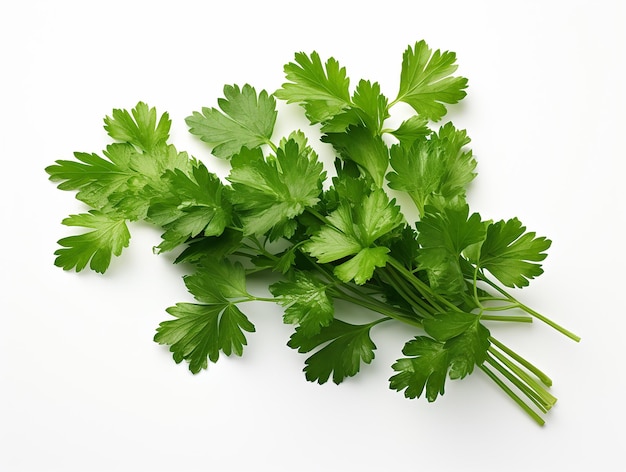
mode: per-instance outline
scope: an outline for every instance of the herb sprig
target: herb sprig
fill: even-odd
[[[86,228],[84,233],[60,239],[55,264],[67,270],[104,272],[130,242],[129,221],[148,221],[164,230],[156,252],[178,251],[175,263],[190,267],[184,282],[194,301],[178,303],[166,310],[172,317],[159,325],[154,340],[169,347],[177,364],[185,360],[196,374],[223,355],[242,355],[248,336],[256,328],[240,307],[243,302],[274,302],[284,307],[284,321],[296,328],[287,345],[307,355],[304,372],[308,381],[340,383],[374,360],[376,347],[371,335],[380,323],[404,323],[410,336],[393,368],[389,387],[411,398],[424,396],[431,402],[444,393],[446,379],[460,379],[480,369],[538,423],[557,400],[547,391],[552,382],[543,372],[494,337],[489,328],[496,322],[526,323],[538,318],[577,342],[580,338],[519,301],[510,293],[540,275],[551,241],[528,230],[517,218],[493,222],[470,210],[466,200],[467,185],[474,179],[476,166],[466,131],[457,129],[451,122],[435,126],[446,114],[447,107],[466,97],[467,79],[455,76],[456,54],[432,50],[421,40],[404,52],[397,96],[391,101],[376,82],[360,80],[352,92],[346,70],[333,57],[324,62],[317,53],[299,53],[285,68],[286,82],[272,94],[250,86],[226,85],[216,108],[203,108],[186,119],[190,132],[209,145],[214,156],[230,161],[230,174],[222,181],[200,161],[168,144],[171,122],[167,113],[161,115],[141,101],[133,110],[116,110],[105,118],[105,130],[114,141],[100,155],[76,152],[73,160],[59,160],[45,170],[60,189],[77,191],[76,197],[90,208],[86,213],[68,216],[62,224]],[[273,134],[277,116],[276,99],[299,104],[312,125],[322,130],[322,141],[334,148],[336,176],[329,180],[323,164],[300,129],[276,141]],[[379,315],[363,325],[334,310],[339,299]],[[247,277],[271,272],[270,297],[248,293]],[[406,102],[415,112],[395,129],[384,127],[395,104]],[[408,194],[418,221],[410,222],[387,188]]]

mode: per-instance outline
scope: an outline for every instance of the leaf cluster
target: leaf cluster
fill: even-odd
[[[402,322],[411,335],[393,369],[389,387],[412,399],[424,395],[431,402],[444,393],[446,379],[462,379],[479,368],[539,422],[543,421],[534,409],[546,412],[554,402],[541,383],[550,383],[546,376],[490,335],[489,322],[543,320],[569,336],[575,336],[515,299],[507,290],[524,287],[540,274],[550,240],[527,230],[517,218],[493,222],[470,210],[465,196],[477,169],[467,132],[440,120],[466,93],[467,79],[453,75],[457,69],[455,53],[430,49],[422,40],[404,50],[396,97],[386,97],[379,83],[361,79],[352,91],[346,70],[334,57],[324,61],[317,53],[299,53],[284,68],[286,83],[272,93],[248,85],[226,85],[216,107],[203,107],[185,119],[191,133],[207,144],[213,155],[230,163],[230,174],[221,180],[200,161],[169,145],[170,118],[141,102],[131,110],[116,110],[105,118],[105,130],[114,141],[100,154],[76,152],[73,159],[59,160],[45,170],[61,190],[73,190],[90,210],[63,220],[64,225],[84,227],[86,232],[60,239],[55,263],[64,269],[104,271],[130,242],[128,222],[147,221],[163,230],[156,252],[177,251],[175,262],[190,269],[183,280],[194,301],[178,303],[166,310],[172,317],[159,325],[154,340],[169,347],[177,364],[185,360],[195,374],[223,355],[242,355],[247,338],[256,329],[242,307],[246,302],[275,302],[284,308],[283,322],[295,326],[287,345],[306,355],[304,374],[309,381],[339,383],[358,373],[376,357],[372,332],[380,323]],[[276,140],[273,132],[278,117],[276,99],[300,105],[312,125],[322,128],[322,141],[334,149],[336,176],[330,179],[312,143],[300,129]],[[358,322],[335,310],[335,301],[349,302],[371,315],[371,322]],[[406,102],[415,112],[396,128],[385,127],[395,104]],[[250,294],[246,281],[263,273],[270,274],[269,294]],[[401,208],[389,190],[407,194],[414,208]],[[523,401],[503,380],[508,381],[528,399]],[[507,314],[512,309],[525,315]]]

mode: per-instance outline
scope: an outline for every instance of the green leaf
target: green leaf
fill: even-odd
[[[456,256],[460,255],[465,248],[484,239],[486,232],[486,225],[482,222],[480,214],[476,213],[469,214],[469,206],[466,204],[459,208],[446,208],[441,212],[429,206],[425,215],[416,225],[418,232],[418,241],[423,248],[431,249],[440,248]]]
[[[376,247],[374,248],[363,248],[352,258],[336,267],[334,273],[339,279],[345,282],[349,282],[353,280],[357,285],[362,285],[372,277],[376,267],[384,267],[388,260],[389,249],[385,247]]]
[[[206,303],[222,303],[230,299],[249,299],[250,297],[246,288],[246,279],[244,267],[239,263],[232,263],[226,259],[204,259],[194,274],[183,277],[186,287],[196,300]]]
[[[388,100],[381,92],[379,83],[375,82],[373,83],[367,80],[361,80],[356,87],[353,97],[353,102],[357,109],[357,113],[362,122],[365,127],[371,130],[376,134],[380,134],[385,120],[389,117],[388,104]]]
[[[64,190],[79,190],[76,197],[93,208],[109,213],[113,211],[124,214],[129,220],[144,219],[152,196],[168,191],[167,185],[161,178],[166,171],[178,169],[185,173],[191,173],[195,163],[186,153],[179,153],[174,147],[163,144],[155,147],[148,152],[140,152],[130,143],[118,143],[107,146],[104,152],[105,159],[95,154],[75,153],[76,161],[60,160],[45,169],[51,181],[60,181],[58,188]]]
[[[323,263],[332,262],[357,253],[361,250],[363,246],[359,240],[352,214],[352,209],[347,205],[342,205],[329,215],[327,219],[328,224],[321,227],[319,231],[303,246],[303,250],[309,252],[312,256],[316,257],[318,262]]]
[[[281,254],[278,255],[279,257],[277,261],[273,265],[273,270],[286,274],[295,266],[296,260],[296,252],[299,248],[296,246],[292,246],[286,250]]]
[[[344,109],[350,106],[349,80],[346,76],[346,70],[333,58],[328,59],[324,66],[317,52],[312,52],[309,57],[304,53],[295,53],[295,61],[285,65],[284,70],[288,82],[283,84],[281,89],[277,90],[274,95],[280,99],[285,100],[289,103],[299,103],[304,107],[306,115],[311,123],[322,123],[341,113]]]
[[[362,79],[357,86],[352,99],[352,104],[341,113],[333,117],[322,126],[322,131],[328,133],[343,133],[348,128],[353,125],[358,125],[366,127],[375,135],[380,135],[384,122],[389,116],[388,100],[380,91],[380,86],[377,82],[372,83]]]
[[[89,213],[72,215],[62,221],[63,225],[90,228],[94,230],[92,231],[59,239],[58,244],[63,247],[55,251],[55,265],[66,270],[74,269],[78,272],[84,269],[89,264],[90,269],[103,274],[109,266],[112,255],[119,256],[124,248],[129,246],[130,234],[126,225],[126,220],[114,214],[107,214],[93,209]]]
[[[469,206],[465,205],[459,208],[449,208],[439,211],[432,207],[427,207],[424,217],[417,223],[418,241],[421,247],[417,257],[419,269],[427,271],[431,288],[436,292],[451,295],[458,294],[466,290],[465,278],[460,263],[460,257],[465,248],[484,240],[486,232],[485,225],[478,213],[469,214]]]
[[[443,198],[451,200],[458,196],[465,197],[465,193],[467,186],[475,177],[476,162],[472,155],[472,151],[464,148],[471,141],[465,130],[459,130],[455,128],[453,124],[449,122],[442,126],[439,130],[435,138],[441,142],[445,158],[446,164],[439,191]]]
[[[516,217],[506,221],[502,220],[491,224],[487,229],[486,237],[480,249],[480,259],[476,262],[478,266],[489,271],[503,284],[508,287],[524,287],[529,285],[530,280],[542,274],[543,270],[539,262],[544,260],[547,256],[546,252],[552,242],[544,237],[536,237],[536,232],[525,232],[526,228]]]
[[[459,206],[464,204],[467,184],[475,177],[474,171],[476,164],[471,152],[462,148],[470,141],[465,132],[457,130],[450,124],[446,124],[435,134],[426,139],[415,139],[409,147],[406,143],[393,145],[390,151],[390,163],[394,171],[386,175],[392,189],[408,192],[422,216],[426,205],[434,205],[441,209],[447,206]]]
[[[75,161],[69,160],[57,160],[54,165],[48,166],[45,170],[49,175],[51,181],[60,182],[58,186],[59,190],[79,190],[76,198],[97,209],[103,209],[109,202],[108,198],[111,194],[121,189],[123,192],[127,187],[127,183],[134,173],[129,167],[130,155],[137,152],[129,145],[118,144],[108,147],[115,149],[122,148],[123,152],[112,152],[110,160],[104,159],[95,154],[91,154],[78,152],[74,153]]]
[[[472,373],[475,365],[481,365],[485,360],[489,342],[489,331],[478,320],[476,315],[453,312],[436,315],[434,320],[425,323],[425,329],[441,339],[436,340],[426,336],[417,336],[406,344],[402,352],[406,357],[397,360],[392,367],[398,373],[390,378],[390,388],[399,391],[404,390],[404,395],[408,398],[420,397],[424,391],[429,402],[435,401],[438,395],[444,395],[446,375],[453,379],[460,379]]]
[[[387,146],[379,135],[375,135],[371,130],[363,126],[350,126],[344,133],[328,133],[322,137],[322,141],[332,144],[339,153],[343,159],[353,161],[356,163],[369,174],[379,188],[382,188],[384,181],[384,177],[389,164],[389,150]]]
[[[409,148],[413,145],[416,140],[422,140],[431,134],[432,132],[428,125],[428,119],[419,115],[415,115],[402,122],[400,126],[395,130],[389,133],[397,138],[401,146]]]
[[[260,156],[249,156],[244,159],[234,158],[232,171],[228,178],[233,187],[232,199],[244,225],[245,235],[264,234],[271,230],[271,239],[277,239],[283,236],[291,236],[296,227],[293,218],[299,215],[308,207],[314,206],[319,200],[325,175],[322,164],[317,160],[317,156],[309,148],[301,149],[296,140],[289,140],[278,150],[275,158],[271,156],[266,161]]]
[[[230,228],[226,228],[221,235],[214,237],[198,237],[191,241],[189,241],[187,246],[174,261],[176,263],[188,262],[189,263],[201,263],[206,260],[211,261],[221,259],[237,250],[241,245],[243,237],[242,231]]]
[[[215,362],[219,359],[220,351],[227,355],[235,354],[241,357],[246,340],[244,332],[254,332],[254,326],[235,304],[239,302],[247,301],[251,298],[246,289],[245,270],[239,262],[234,264],[225,259],[217,260],[205,259],[194,274],[183,277],[188,291],[202,304],[186,303],[179,303],[167,309],[168,313],[177,319],[161,322],[154,339],[157,343],[169,345],[175,361],[179,363],[186,359],[189,363],[189,368],[194,374],[207,367],[208,361]]]
[[[219,359],[220,351],[228,356],[234,353],[240,357],[247,342],[244,332],[255,332],[254,326],[235,304],[226,302],[218,304],[204,304],[178,303],[166,311],[176,319],[162,322],[157,329],[154,339],[157,343],[169,345],[175,362],[179,363],[185,360],[189,363],[189,370],[195,374],[208,367],[208,361],[215,362]]]
[[[418,255],[421,247],[417,241],[417,233],[410,225],[406,224],[402,228],[402,232],[396,233],[397,237],[390,241],[389,247],[391,257],[401,262],[406,267],[412,270],[416,268]]]
[[[201,234],[205,236],[219,236],[230,222],[231,218],[230,202],[225,198],[224,193],[225,188],[217,176],[209,172],[203,164],[199,164],[193,171],[191,176],[179,170],[166,172],[162,178],[167,184],[169,191],[151,200],[147,215],[148,219],[166,230],[162,237],[163,241],[158,247],[161,252],[173,249],[188,240]]]
[[[444,343],[438,342],[429,337],[418,336],[406,344],[403,350],[403,354],[410,357],[398,359],[392,366],[393,370],[399,372],[390,378],[390,388],[397,391],[404,391],[405,398],[420,398],[425,389],[428,401],[435,401],[438,395],[443,395],[448,367],[448,354],[444,347]]]
[[[269,287],[270,291],[278,303],[285,307],[284,322],[290,324],[298,324],[300,333],[305,336],[310,336],[319,333],[322,327],[328,326],[334,318],[334,309],[332,300],[326,292],[328,286],[303,271],[296,271],[294,280],[277,282]]]
[[[343,203],[327,217],[327,224],[323,226],[304,244],[303,249],[314,257],[321,263],[333,262],[348,256],[356,256],[335,268],[335,274],[342,280],[346,282],[353,279],[359,284],[365,283],[372,275],[375,268],[384,266],[388,258],[387,254],[389,250],[385,247],[372,247],[377,239],[387,234],[403,223],[403,218],[394,200],[390,201],[383,189],[377,189],[363,199],[361,206],[353,208],[349,204]]]
[[[340,204],[348,205],[353,208],[360,206],[362,201],[363,197],[371,193],[376,187],[372,180],[366,176],[362,175],[354,163],[350,161],[343,161],[337,159],[343,166],[337,165],[338,171],[338,175],[333,178],[333,184],[324,196],[323,203],[328,212],[330,212],[338,208]],[[356,178],[347,171],[349,167],[353,168],[356,174]]]
[[[394,171],[386,175],[391,189],[407,192],[414,202],[421,215],[424,215],[424,207],[430,202],[430,198],[439,190],[445,170],[445,162],[442,155],[442,148],[433,140],[418,140],[409,148],[399,145],[392,145],[390,153],[390,163]]]
[[[433,53],[424,41],[419,41],[412,47],[408,47],[403,56],[399,91],[396,101],[402,101],[413,107],[418,114],[432,120],[437,121],[446,114],[446,108],[444,104],[453,104],[464,98],[466,94],[464,90],[467,86],[467,78],[449,76],[457,70],[456,59],[456,54],[448,51],[444,52],[437,50]]]
[[[129,143],[141,149],[146,152],[149,152],[168,141],[171,124],[168,113],[163,113],[157,123],[157,113],[155,108],[151,108],[143,102],[139,102],[136,106],[130,113],[126,110],[114,109],[112,113],[112,117],[107,116],[104,121],[106,131],[113,139]]]
[[[444,342],[465,332],[477,323],[478,316],[474,314],[455,311],[436,314],[433,318],[426,319],[422,322],[425,332],[437,341]]]
[[[185,120],[190,132],[213,147],[212,153],[216,156],[222,158],[229,158],[238,153],[242,147],[253,148],[269,143],[272,136],[277,114],[275,99],[264,90],[257,95],[256,90],[246,83],[241,90],[237,85],[224,87],[224,98],[217,100],[221,111],[215,108],[202,107],[202,113],[195,112]]]
[[[339,384],[347,377],[355,376],[360,370],[362,363],[369,364],[375,358],[374,351],[376,347],[369,335],[371,327],[377,322],[365,325],[353,325],[334,318],[330,325],[323,327],[319,333],[312,336],[306,335],[298,328],[291,337],[288,345],[302,353],[308,353],[317,349],[317,351],[306,360],[304,371],[307,380],[321,384],[327,382],[331,376],[334,383]]]

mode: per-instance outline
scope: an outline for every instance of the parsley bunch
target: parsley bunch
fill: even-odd
[[[296,327],[287,345],[307,355],[304,372],[308,381],[341,383],[375,358],[372,333],[381,323],[405,323],[410,337],[393,369],[389,387],[412,399],[423,395],[431,402],[444,393],[446,379],[462,379],[477,369],[485,373],[538,423],[557,400],[547,391],[552,381],[534,365],[496,339],[486,325],[495,322],[529,322],[537,318],[577,341],[578,337],[514,298],[509,289],[522,288],[539,275],[551,241],[530,231],[516,218],[492,222],[469,210],[465,190],[476,174],[469,136],[450,122],[436,127],[448,108],[466,96],[467,79],[453,76],[457,66],[454,52],[433,51],[422,40],[404,51],[397,97],[389,101],[378,83],[361,79],[352,92],[346,71],[333,57],[323,62],[318,53],[299,53],[285,66],[286,82],[273,95],[250,86],[226,86],[216,108],[203,108],[186,119],[190,132],[209,144],[215,157],[230,161],[230,173],[224,181],[208,170],[205,164],[169,144],[170,117],[141,102],[132,110],[115,110],[104,119],[106,131],[114,141],[100,155],[77,152],[72,160],[59,160],[45,170],[60,189],[77,191],[76,197],[91,208],[88,212],[67,217],[62,224],[86,228],[86,232],[60,239],[55,264],[66,270],[106,272],[113,255],[119,256],[130,240],[128,222],[143,220],[163,228],[162,240],[156,252],[177,251],[175,262],[190,267],[184,282],[195,302],[181,302],[167,309],[171,318],[159,324],[154,340],[169,346],[177,364],[184,360],[196,374],[223,355],[241,355],[254,326],[239,306],[245,302],[275,302],[284,307],[284,322]],[[335,176],[329,179],[323,165],[300,129],[276,141],[273,135],[277,114],[276,99],[301,105],[308,120],[322,131],[322,140],[335,150]],[[335,311],[336,300],[346,301],[376,315],[372,322],[358,323]],[[406,102],[415,112],[396,128],[384,127],[395,104]],[[246,280],[261,273],[272,274],[266,296],[249,293]],[[417,222],[409,221],[389,190],[406,193],[414,204]]]

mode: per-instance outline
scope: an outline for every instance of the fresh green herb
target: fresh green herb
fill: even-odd
[[[361,79],[352,93],[346,71],[333,57],[324,62],[317,53],[296,53],[294,62],[285,65],[286,83],[273,94],[247,86],[226,86],[217,108],[204,108],[186,119],[191,132],[209,145],[214,155],[231,163],[230,175],[222,181],[201,162],[169,145],[170,118],[141,102],[130,111],[116,110],[105,121],[105,131],[116,141],[99,154],[76,153],[74,160],[60,160],[45,170],[61,190],[77,190],[77,198],[89,207],[88,212],[63,219],[64,225],[84,227],[86,232],[61,239],[55,263],[64,269],[106,271],[113,256],[119,256],[130,240],[128,222],[144,220],[164,230],[156,252],[177,251],[176,261],[192,271],[183,281],[196,302],[180,302],[166,310],[173,317],[159,324],[154,341],[168,345],[177,364],[185,360],[195,374],[223,355],[241,355],[254,326],[239,306],[244,302],[274,302],[284,307],[284,322],[296,327],[287,345],[307,355],[304,371],[307,379],[322,384],[331,379],[338,384],[374,360],[376,325],[403,322],[410,338],[392,368],[390,387],[410,398],[424,396],[431,402],[444,393],[446,379],[461,379],[479,368],[540,424],[556,400],[547,390],[552,380],[490,333],[497,322],[529,322],[538,318],[577,342],[578,337],[516,299],[508,290],[527,286],[539,274],[551,241],[528,231],[517,218],[493,222],[470,210],[466,200],[466,187],[474,178],[476,165],[465,130],[456,129],[451,122],[434,126],[447,113],[446,105],[457,103],[466,95],[467,79],[453,76],[457,68],[455,53],[433,51],[421,40],[404,52],[398,94],[392,101],[382,94],[380,84]],[[323,130],[322,141],[335,150],[335,176],[329,181],[322,162],[300,129],[276,141],[273,135],[277,116],[276,99],[301,105],[310,122]],[[351,303],[372,313],[372,321],[356,323],[334,309],[337,300]],[[397,102],[409,104],[416,113],[394,130],[384,126]],[[267,273],[269,294],[255,295],[248,292],[246,280]],[[402,210],[387,188],[408,194],[415,207]]]

